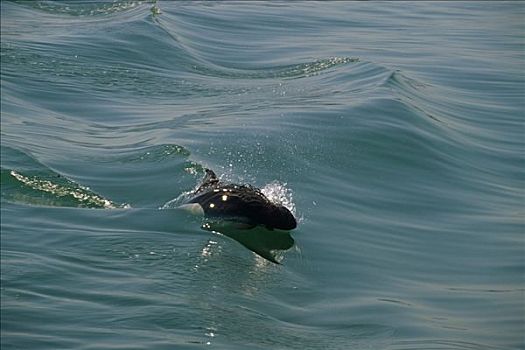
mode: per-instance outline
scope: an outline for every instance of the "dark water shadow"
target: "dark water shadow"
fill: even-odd
[[[284,257],[283,253],[293,247],[295,242],[291,236],[289,231],[275,230],[271,230],[261,226],[249,227],[243,224],[229,221],[208,221],[202,225],[202,229],[213,232],[222,234],[235,240],[256,254],[276,264],[280,264]]]

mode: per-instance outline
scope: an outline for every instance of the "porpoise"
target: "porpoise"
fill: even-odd
[[[297,228],[297,222],[293,214],[285,206],[271,202],[259,189],[250,185],[241,185],[221,182],[213,171],[209,169],[205,169],[205,176],[201,185],[192,194],[189,200],[179,207],[195,214],[197,214],[212,218],[219,218],[244,224],[249,228],[257,226],[263,226],[269,229],[291,230]]]

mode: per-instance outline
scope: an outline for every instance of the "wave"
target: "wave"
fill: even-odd
[[[93,16],[102,16],[124,12],[140,7],[147,3],[153,3],[153,1],[130,1],[122,0],[103,3],[99,1],[82,0],[84,1],[14,1],[17,3],[45,13],[78,17]]]
[[[235,69],[217,65],[210,62],[203,64],[193,66],[193,71],[201,75],[221,78],[254,80],[252,79],[296,79],[309,77],[321,74],[323,71],[327,71],[335,67],[360,62],[359,58],[353,57],[329,57],[307,62],[281,66],[276,66],[254,69]]]
[[[122,164],[145,163],[157,163],[169,161],[172,159],[178,159],[182,158],[184,159],[190,156],[190,151],[180,145],[172,144],[162,144],[164,145],[159,145],[143,147],[133,148],[126,150],[119,150],[117,154],[102,156],[98,156],[93,160],[101,163]]]
[[[13,170],[2,169],[1,172],[2,185],[4,189],[2,193],[2,198],[13,202],[36,205],[76,207],[94,208],[113,209],[118,207],[115,203],[89,190],[89,188],[79,185],[68,179],[63,178],[57,174],[53,180],[48,177],[27,176]]]
[[[118,204],[90,190],[89,187],[83,186],[53,171],[37,161],[32,157],[20,151],[15,150],[9,147],[2,146],[2,166],[1,171],[2,197],[2,201],[17,203],[22,204],[67,207],[76,207],[110,209],[128,207],[124,204]],[[22,170],[10,169],[3,164],[20,164]]]

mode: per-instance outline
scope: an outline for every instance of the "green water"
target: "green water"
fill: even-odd
[[[524,143],[525,79],[525,6],[523,2],[199,2],[1,1],[1,349],[470,349],[525,349]],[[289,207],[300,221],[287,238],[258,229],[236,232],[205,229],[202,220],[173,208],[202,179],[204,166],[212,169],[225,181],[253,184]],[[273,244],[278,265],[253,252]]]

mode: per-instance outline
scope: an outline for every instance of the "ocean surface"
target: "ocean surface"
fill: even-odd
[[[471,350],[525,349],[525,2],[325,2],[61,1],[1,1],[1,349],[375,349],[410,350],[466,349]],[[298,228],[288,233],[259,228],[233,231],[225,227],[209,228],[207,221],[176,209],[203,178],[204,168],[211,168],[225,181],[256,185],[273,201],[287,206],[299,220]]]

